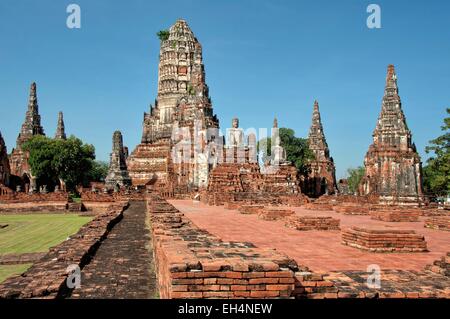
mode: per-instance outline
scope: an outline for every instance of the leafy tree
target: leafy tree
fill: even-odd
[[[54,167],[55,145],[55,140],[49,138],[41,135],[36,135],[25,143],[22,147],[24,151],[29,151],[29,156],[28,163],[30,166],[32,175],[42,184],[47,185],[55,185],[58,180],[58,176],[57,172]]]
[[[66,184],[67,189],[74,190],[77,185],[87,181],[87,177],[92,168],[92,163],[95,158],[95,149],[93,145],[85,144],[79,139],[71,135],[67,140],[56,140],[56,148],[55,146],[56,153],[54,159],[54,163],[55,169],[59,176]]]
[[[295,136],[295,131],[291,129],[287,128],[279,128],[280,145],[285,149],[286,153],[287,160],[291,162],[295,165],[301,175],[307,175],[309,170],[308,167],[308,161],[314,158],[313,152],[309,149],[308,140],[304,138],[300,138]],[[271,159],[271,137],[262,139],[258,143],[258,151],[262,153],[262,160],[266,162]]]
[[[444,125],[440,127],[444,134],[430,141],[430,145],[425,148],[426,153],[434,152],[434,156],[430,157],[427,161],[427,166],[423,168],[424,188],[426,193],[436,195],[445,195],[450,194],[450,121],[450,117],[446,117],[444,120]],[[450,115],[450,108],[446,108],[447,115]]]
[[[74,191],[77,185],[87,181],[92,168],[92,164],[95,157],[95,148],[91,145],[85,144],[79,139],[73,136],[70,137],[66,140],[57,140],[42,136],[36,136],[27,141],[23,146],[24,150],[30,153],[29,163],[32,174],[37,178],[40,184],[55,185],[59,179],[65,182],[68,191]]]
[[[103,161],[92,161],[92,167],[89,173],[89,181],[102,182],[104,181],[108,173],[109,168],[109,164],[107,162]]]
[[[355,193],[358,191],[358,187],[365,173],[365,168],[361,166],[360,166],[356,168],[349,168],[347,171],[348,176],[347,179],[349,190],[351,193]]]
[[[158,38],[162,41],[164,41],[168,39],[170,34],[171,33],[167,30],[160,30],[157,34]]]

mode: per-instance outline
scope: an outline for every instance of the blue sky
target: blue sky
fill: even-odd
[[[306,137],[308,131],[314,98],[319,101],[325,133],[337,167],[337,178],[343,177],[347,168],[362,165],[380,109],[387,65],[393,63],[396,67],[403,106],[413,137],[424,162],[426,158],[424,149],[429,140],[439,135],[441,124],[450,100],[450,28],[448,22],[450,1],[356,1],[283,1],[249,0],[117,1],[95,0],[47,1],[1,0],[0,5],[0,129],[11,152],[25,114],[30,83],[36,80],[42,123],[47,135],[54,136],[59,109],[64,112],[67,132],[95,145],[98,159],[107,160],[110,152],[112,133],[117,129],[122,131],[125,143],[132,151],[141,138],[143,113],[156,97],[159,42],[155,32],[168,28],[179,17],[185,18],[202,45],[207,79],[215,111],[219,117],[222,129],[230,126],[232,116],[239,116],[242,127],[270,127],[274,116],[278,117],[280,126],[293,128],[298,136]],[[75,2],[81,6],[81,29],[67,29],[66,24],[66,6]],[[381,29],[368,29],[366,8],[371,2],[381,5]]]

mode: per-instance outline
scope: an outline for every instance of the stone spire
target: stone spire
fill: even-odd
[[[398,147],[403,150],[408,150],[411,146],[411,133],[407,126],[405,117],[401,105],[400,97],[398,94],[397,78],[394,67],[393,65],[389,65],[387,72],[385,89],[382,103],[382,107],[373,136],[374,144],[380,147]]]
[[[36,90],[36,84],[34,81],[31,85],[30,90],[28,106],[28,110],[27,110],[24,123],[22,124],[21,131],[17,139],[17,148],[19,148],[34,135],[45,135],[43,129],[41,125],[41,118],[39,112]]]
[[[273,125],[271,135],[271,152],[272,156],[271,163],[273,165],[287,164],[290,162],[287,162],[286,157],[286,153],[284,149],[281,145],[281,142],[279,134],[278,121],[276,117],[275,117],[273,121]]]
[[[59,139],[64,140],[66,139],[65,127],[64,123],[63,114],[61,111],[58,114],[58,120],[57,127],[55,135],[55,139]]]
[[[1,132],[0,133],[0,185],[2,185],[9,186],[10,174],[10,168],[8,156],[7,151],[7,149],[3,138]]]
[[[360,192],[364,194],[376,194],[380,195],[382,200],[391,202],[395,201],[406,202],[420,202],[422,199],[422,188],[421,165],[420,158],[412,141],[412,135],[406,123],[405,115],[404,115],[398,89],[396,72],[393,65],[389,65],[387,71],[386,81],[381,110],[373,135],[373,142],[366,155],[364,161],[366,172],[361,184]]]
[[[218,127],[218,120],[213,114],[208,86],[205,81],[205,73],[202,55],[202,47],[185,20],[179,19],[168,31],[168,37],[161,40],[159,68],[158,75],[158,92],[155,106],[151,112],[144,115],[143,143],[149,143],[162,138],[167,138],[171,136],[173,126],[177,121],[181,124],[185,121],[195,118],[195,112],[201,112],[206,126],[213,127]]]
[[[312,123],[309,131],[308,140],[309,147],[314,154],[314,158],[310,163],[310,172],[305,180],[303,189],[309,196],[316,197],[326,194],[333,194],[336,190],[335,168],[333,160],[330,156],[327,142],[325,137],[320,114],[318,101],[316,99],[314,102],[312,118]]]
[[[179,19],[169,30],[169,38],[161,42],[159,70],[158,89],[158,105],[162,107],[161,103],[165,104],[169,107],[175,107],[173,98],[187,95],[198,95],[208,97],[208,88],[205,81],[204,67],[202,57],[202,47],[185,20]]]
[[[125,151],[123,145],[123,139],[122,135],[120,131],[115,131],[113,135],[113,145],[112,152],[110,155],[110,162],[108,174],[105,181],[107,187],[116,189],[119,186],[131,185],[131,180],[128,173],[126,162],[126,156]]]
[[[309,132],[308,140],[310,149],[314,152],[317,160],[329,160],[329,151],[326,139],[324,133],[319,109],[319,105],[317,100],[314,101],[312,119],[312,123]]]

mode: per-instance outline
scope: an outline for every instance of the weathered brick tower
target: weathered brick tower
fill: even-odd
[[[337,191],[335,173],[335,165],[332,157],[330,157],[329,150],[322,126],[318,102],[315,100],[313,109],[312,122],[309,133],[308,139],[309,147],[314,154],[314,159],[309,163],[310,172],[307,178],[305,178],[303,188],[302,186],[302,191],[311,197],[318,197],[324,194],[333,194]]]
[[[213,113],[208,87],[205,82],[205,73],[202,58],[202,47],[185,21],[180,19],[169,29],[167,37],[161,39],[160,58],[158,80],[158,92],[154,107],[150,106],[150,112],[144,114],[142,141],[131,154],[128,160],[128,169],[134,185],[142,185],[152,183],[171,185],[170,187],[203,187],[207,185],[208,173],[210,169],[207,157],[194,151],[194,147],[199,145],[203,148],[214,136],[207,132],[207,128],[218,128],[219,122],[217,118]],[[182,162],[172,160],[174,155],[185,158]]]
[[[7,149],[3,138],[1,132],[0,133],[0,185],[9,186],[10,180],[10,169],[7,151]]]
[[[28,106],[28,110],[27,110],[24,123],[22,124],[21,131],[17,139],[17,148],[19,148],[28,140],[35,135],[45,135],[43,129],[41,125],[41,118],[39,114],[39,109],[37,97],[36,87],[36,83],[34,81],[31,85],[30,90]]]
[[[360,186],[360,192],[363,194],[374,194],[380,196],[380,201],[388,203],[416,203],[422,201],[422,188],[421,161],[416,149],[415,145],[412,141],[412,135],[406,123],[406,119],[402,110],[400,98],[398,94],[397,78],[393,64],[389,65],[387,70],[386,83],[382,104],[382,108],[373,135],[373,142],[370,146],[364,160],[365,168],[365,175]]]
[[[21,189],[27,191],[29,186],[31,191],[36,191],[36,182],[31,173],[28,163],[28,153],[22,150],[22,145],[31,138],[36,135],[45,135],[41,123],[41,119],[39,112],[36,89],[36,83],[33,82],[30,88],[29,101],[24,123],[22,125],[21,130],[18,136],[15,149],[13,149],[10,158],[11,176],[12,174],[20,178],[15,181],[21,180],[21,186],[26,187]]]
[[[55,139],[59,139],[64,140],[66,139],[65,126],[62,112],[59,112],[58,114],[58,118],[57,127],[55,135]]]
[[[106,187],[112,189],[116,189],[125,186],[131,185],[131,180],[128,173],[127,169],[126,160],[126,154],[125,150],[123,146],[123,139],[122,135],[120,131],[115,131],[112,138],[113,143],[112,152],[110,155],[110,162],[108,174],[105,180]]]

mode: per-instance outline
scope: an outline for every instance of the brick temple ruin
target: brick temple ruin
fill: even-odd
[[[364,160],[365,170],[365,175],[361,183],[361,193],[379,195],[381,201],[388,203],[409,203],[416,204],[423,201],[422,178],[422,170],[420,157],[412,140],[412,135],[406,123],[406,119],[402,109],[402,104],[400,99],[395,70],[393,65],[389,65],[387,70],[386,83],[382,103],[382,107],[373,136],[373,143],[369,148]]]
[[[337,192],[337,189],[335,173],[335,167],[333,159],[330,155],[329,148],[325,136],[321,120],[318,101],[315,101],[313,109],[312,122],[309,133],[308,138],[309,147],[314,155],[314,159],[309,164],[309,169],[310,171],[303,184],[303,191],[308,195],[312,197],[318,197],[325,194],[333,194]]]
[[[36,83],[34,82],[30,86],[29,100],[24,122],[22,126],[16,142],[16,146],[12,151],[10,158],[11,174],[16,177],[15,179],[16,183],[20,190],[33,192],[37,191],[36,179],[32,174],[28,162],[28,158],[29,154],[22,149],[23,144],[29,140],[34,136],[39,135],[45,136],[44,130],[41,124],[41,118],[39,112]]]
[[[205,76],[201,45],[185,21],[179,19],[161,39],[157,97],[154,105],[144,115],[141,141],[129,156],[120,130],[113,133],[108,174],[104,183],[92,183],[90,188],[79,188],[82,203],[73,203],[65,191],[39,193],[27,162],[29,156],[20,147],[33,136],[45,134],[40,122],[35,83],[31,86],[28,108],[15,148],[8,157],[5,144],[0,133],[0,214],[26,214],[47,212],[90,215],[94,218],[74,235],[33,261],[33,265],[22,275],[10,277],[0,284],[0,298],[153,298],[156,294],[163,298],[432,298],[450,298],[450,217],[448,209],[431,205],[423,198],[420,160],[402,111],[394,67],[389,65],[381,111],[365,161],[366,173],[360,186],[360,194],[350,194],[345,179],[336,183],[335,166],[325,137],[318,101],[314,102],[308,145],[314,156],[310,162],[307,177],[300,174],[281,143],[278,120],[274,119],[270,135],[271,143],[270,156],[259,158],[257,136],[239,126],[239,118],[233,118],[225,136],[221,135],[218,118],[214,113]],[[67,267],[75,264],[81,268],[82,286],[73,290],[66,287]],[[369,289],[365,284],[371,273],[366,266],[376,264],[382,269],[382,287]],[[64,119],[59,112],[55,139],[66,139]],[[9,262],[18,256],[0,256],[0,264]]]
[[[108,174],[105,179],[105,183],[108,188],[117,190],[121,187],[125,187],[131,185],[131,179],[129,176],[126,163],[127,154],[126,153],[123,144],[123,139],[122,135],[120,131],[115,131],[113,135],[113,145],[112,152],[110,155],[110,164]]]
[[[58,118],[57,127],[55,135],[55,139],[64,140],[66,140],[65,125],[64,123],[63,112],[60,111],[58,114]]]
[[[308,202],[306,195],[312,199],[335,194],[346,195],[345,181],[336,182],[335,167],[325,136],[318,101],[314,102],[311,125],[308,136],[308,145],[315,157],[308,164],[309,173],[301,177],[294,165],[288,161],[278,134],[278,120],[274,120],[271,136],[272,140],[271,158],[262,164],[258,155],[256,134],[245,137],[236,117],[224,138],[219,129],[219,121],[213,110],[205,75],[201,45],[186,22],[180,19],[169,28],[166,38],[162,37],[159,57],[158,80],[158,91],[154,106],[144,116],[141,142],[128,157],[128,149],[116,140],[111,154],[109,175],[105,186],[109,189],[135,187],[156,189],[170,197],[191,197],[200,193],[203,201],[218,204],[228,201],[244,200],[250,203],[262,201],[280,202],[280,196],[297,203]],[[366,172],[360,186],[360,195],[369,196],[376,201],[388,204],[405,203],[420,205],[423,201],[420,158],[412,141],[401,106],[394,67],[389,65],[381,112],[373,136],[373,143],[369,148],[364,161]],[[35,83],[31,84],[28,109],[15,147],[9,157],[10,175],[7,185],[5,175],[3,183],[16,191],[38,192],[37,180],[32,176],[28,163],[28,154],[22,150],[22,145],[35,135],[46,135],[41,125]],[[55,139],[66,139],[64,119],[59,112]]]
[[[0,191],[8,185],[10,184],[10,175],[11,175],[8,156],[7,149],[3,137],[0,131]]]
[[[211,136],[208,129],[219,128],[219,121],[213,111],[209,90],[205,80],[205,71],[203,63],[201,45],[187,24],[184,20],[178,20],[169,30],[169,35],[167,39],[162,39],[161,44],[158,77],[158,92],[154,107],[150,106],[149,112],[144,114],[142,141],[131,154],[127,162],[129,172],[133,185],[160,185],[172,191],[176,189],[182,192],[207,185],[210,168],[208,161],[208,154],[203,152],[206,146],[219,135]],[[181,163],[174,163],[172,159],[172,152],[181,158],[186,159]],[[194,152],[194,147],[201,147],[200,152]]]
[[[252,132],[248,135],[246,143],[243,130],[239,126],[239,121],[236,117],[232,122],[232,128],[228,129],[228,142],[219,153],[222,158],[211,171],[207,189],[202,194],[202,200],[210,204],[219,205],[229,202],[239,202],[260,203],[265,202],[280,203],[282,199],[300,202],[304,199],[301,194],[297,169],[286,158],[286,154],[280,143],[278,123],[275,118],[271,134],[272,145],[271,150],[272,158],[261,167],[258,161],[256,137]]]
[[[39,185],[36,177],[32,174],[31,169],[28,163],[29,155],[23,148],[23,145],[36,135],[45,136],[44,130],[41,124],[41,117],[39,113],[39,108],[37,96],[37,86],[35,82],[33,82],[30,87],[28,103],[25,119],[22,125],[16,141],[16,146],[8,157],[10,172],[8,182],[3,181],[3,184],[7,186],[13,191],[29,193],[37,193],[42,187],[46,188],[46,185]],[[56,130],[54,138],[64,140],[67,138],[66,136],[63,112],[59,112]],[[6,167],[5,163],[2,167]]]

